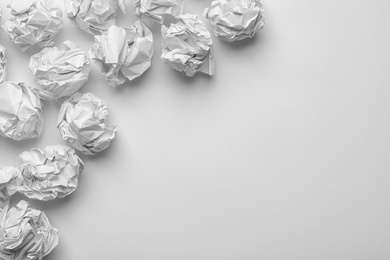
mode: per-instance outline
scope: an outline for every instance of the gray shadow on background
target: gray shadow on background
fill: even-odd
[[[0,140],[1,146],[6,147],[17,147],[17,149],[21,149],[24,151],[30,150],[35,147],[38,147],[40,142],[40,137],[36,138],[19,141],[17,141],[1,136],[0,135]],[[0,164],[2,164],[2,163],[0,160]],[[16,155],[14,156],[18,156],[20,155]]]
[[[239,51],[243,49],[252,48],[252,47],[262,45],[263,41],[264,41],[264,37],[261,37],[263,36],[258,34],[261,33],[261,29],[259,32],[255,34],[255,36],[251,38],[247,38],[242,40],[233,42],[229,42],[216,38],[215,41],[219,41],[222,47],[232,51]]]

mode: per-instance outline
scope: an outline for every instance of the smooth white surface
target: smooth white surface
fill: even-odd
[[[390,15],[390,0],[340,0],[336,1],[288,0],[265,0],[267,27],[252,40],[230,45],[215,39],[215,54],[217,61],[217,74],[211,78],[199,75],[191,79],[165,66],[159,58],[161,53],[159,27],[153,28],[155,39],[155,54],[153,67],[143,77],[127,86],[116,89],[107,86],[102,75],[94,67],[87,85],[81,90],[93,92],[108,102],[112,122],[118,125],[118,135],[111,148],[95,157],[82,156],[86,166],[77,191],[68,198],[51,202],[31,202],[34,206],[45,211],[54,226],[60,230],[60,244],[46,259],[56,260],[115,259],[156,260],[198,260],[319,259],[329,260],[390,259]],[[2,164],[19,164],[18,154],[24,150],[63,142],[55,127],[59,106],[45,102],[45,128],[41,139],[20,143],[0,138],[0,158]],[[23,53],[1,33],[0,42],[6,47],[9,62],[8,79],[34,83],[28,72],[28,61],[33,51]],[[67,39],[75,41],[87,52],[94,40],[64,18],[65,28],[56,39],[56,45]],[[186,12],[200,14],[209,1],[187,0]],[[119,15],[118,24],[125,27],[135,21],[132,4],[128,3],[126,15]],[[7,18],[6,1],[2,0],[3,20]]]

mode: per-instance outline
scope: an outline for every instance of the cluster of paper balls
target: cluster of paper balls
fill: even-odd
[[[171,68],[192,77],[199,72],[211,75],[215,74],[215,59],[212,36],[205,23],[197,15],[185,13],[185,0],[134,0],[135,14],[138,18],[136,23],[126,28],[116,26],[116,16],[120,9],[125,13],[125,0],[65,0],[65,15],[82,30],[95,37],[88,56],[74,41],[64,41],[59,48],[53,46],[56,36],[63,27],[63,11],[55,0],[12,0],[9,7],[10,18],[2,23],[2,29],[23,52],[35,45],[43,49],[30,57],[29,69],[37,86],[29,86],[22,82],[7,81],[7,56],[5,48],[0,45],[0,136],[18,141],[41,137],[43,126],[43,118],[42,111],[44,102],[57,102],[61,104],[57,124],[58,131],[67,144],[48,146],[43,149],[34,149],[19,154],[22,162],[19,166],[0,166],[0,258],[8,260],[38,260],[48,254],[58,243],[58,230],[52,226],[44,212],[32,208],[27,201],[22,200],[14,206],[10,206],[10,197],[16,193],[23,194],[26,198],[46,201],[69,196],[78,186],[78,179],[85,166],[75,150],[85,155],[93,155],[107,149],[115,138],[117,127],[109,123],[108,107],[105,101],[91,93],[80,93],[81,89],[88,80],[92,62],[105,77],[108,86],[117,87],[142,75],[152,66],[153,50],[153,35],[149,27],[155,23],[161,24],[162,46],[161,59]],[[260,0],[213,0],[204,11],[203,15],[208,21],[216,37],[227,42],[239,41],[253,37],[265,24],[263,5]]]

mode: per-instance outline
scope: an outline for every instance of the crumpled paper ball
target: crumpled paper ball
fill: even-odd
[[[116,24],[116,17],[118,10],[119,6],[124,13],[125,11],[124,0],[66,0],[65,4],[67,16],[80,27],[80,29],[88,33],[93,34],[100,34],[105,31],[111,26]]]
[[[135,13],[138,17],[146,22],[149,20],[162,24],[164,19],[165,15],[169,14],[175,17],[182,14],[184,9],[184,0],[135,0]]]
[[[114,138],[116,133],[116,126],[108,126],[108,110],[106,102],[97,97],[91,93],[76,93],[68,99],[62,104],[59,115],[57,124],[57,128],[63,139],[67,141],[69,145],[87,155],[93,155],[106,149]]]
[[[43,257],[49,254],[58,243],[58,230],[50,225],[49,221],[44,212],[31,208],[27,201],[21,200],[15,207],[9,208],[8,205],[1,210],[0,217],[0,259],[9,260],[39,260]]]
[[[24,51],[37,44],[41,47],[52,46],[54,43],[54,39],[57,34],[63,27],[62,18],[63,14],[61,9],[55,1],[56,0],[13,0],[12,3],[8,6],[11,10],[12,17],[3,24],[3,30],[7,33],[10,39],[14,42]]]
[[[21,173],[18,167],[10,166],[4,166],[0,165],[0,209],[4,208],[8,202],[10,197],[17,192],[18,188],[19,186],[20,188],[20,173]]]
[[[176,70],[185,72],[187,76],[193,77],[198,71],[211,75],[215,74],[215,63],[212,46],[213,42],[210,33],[198,16],[190,14],[186,14],[176,17],[176,23],[171,23],[169,27],[163,26],[161,27],[162,37],[162,53],[161,58],[167,65]]]
[[[62,198],[72,193],[77,188],[79,176],[83,169],[83,163],[80,158],[76,155],[75,150],[67,146],[61,145],[55,145],[53,146],[48,146],[42,150],[38,149],[34,149],[21,153],[20,158],[24,161],[21,167],[21,174],[23,181],[22,185],[18,188],[18,192],[22,193],[29,198],[47,201],[57,198]]]
[[[6,57],[5,52],[6,49],[1,45],[0,46],[0,83],[2,83],[6,81],[6,77],[7,61]],[[1,9],[0,11],[1,13]]]
[[[153,46],[153,36],[150,30],[141,22],[137,21],[135,24],[128,28],[123,28],[115,26],[111,26],[109,30],[102,35],[95,36],[95,41],[90,52],[90,56],[100,71],[104,74],[107,81],[110,86],[115,87],[124,83],[126,79],[133,80],[141,75],[151,67],[154,47]]]
[[[204,16],[208,19],[214,30],[215,35],[223,40],[230,42],[242,40],[246,38],[252,38],[258,30],[259,31],[265,25],[264,10],[261,0],[215,0],[211,2],[211,6],[205,9]]]
[[[61,98],[70,96],[76,92],[85,84],[88,79],[90,68],[89,58],[84,51],[80,49],[76,43],[69,41],[65,41],[60,48],[55,47],[45,48],[40,52],[32,56],[29,65],[30,70],[34,77],[35,82],[38,86],[38,94],[43,98],[49,100],[57,100]]]
[[[22,83],[8,81],[0,84],[0,135],[19,141],[22,140],[39,137],[43,128],[42,106],[41,101],[31,88]]]

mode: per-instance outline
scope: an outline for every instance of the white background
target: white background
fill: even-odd
[[[102,76],[94,66],[83,92],[92,92],[107,101],[112,122],[118,126],[118,134],[110,149],[94,157],[81,156],[86,165],[78,190],[67,198],[49,202],[29,201],[36,207],[45,211],[53,225],[60,230],[60,243],[45,260],[121,259],[146,260],[198,260],[319,259],[329,260],[390,259],[390,0],[337,0],[323,1],[301,0],[265,0],[267,25],[254,39],[234,44],[225,43],[215,38],[215,52],[218,73],[212,77],[201,75],[189,78],[165,66],[159,57],[161,53],[161,38],[158,25],[153,28],[155,39],[155,54],[153,67],[138,80],[116,89],[107,86]],[[45,125],[42,137],[36,140],[18,142],[0,138],[0,162],[5,165],[19,165],[18,154],[25,150],[63,142],[55,127],[59,106],[46,102],[44,109]],[[0,41],[7,49],[9,80],[24,81],[33,86],[33,79],[28,70],[29,59],[34,50],[23,53],[1,32]],[[94,37],[82,32],[65,17],[65,27],[57,37],[56,46],[67,39],[75,41],[86,51],[90,50]],[[186,12],[200,14],[209,2],[204,0],[187,0]],[[133,5],[129,2],[126,15],[118,15],[118,25],[125,26],[135,22]],[[10,15],[5,5],[11,1],[0,0],[4,20]],[[25,197],[16,196],[14,202]]]

